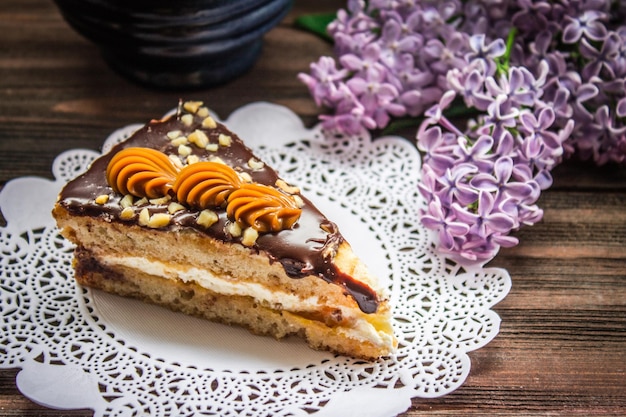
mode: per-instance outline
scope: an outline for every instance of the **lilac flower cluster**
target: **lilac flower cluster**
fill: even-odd
[[[423,224],[438,233],[441,250],[464,262],[486,262],[502,247],[514,246],[518,240],[510,234],[522,226],[535,224],[543,214],[536,204],[540,193],[552,185],[551,170],[565,158],[575,154],[584,159],[592,158],[598,165],[609,162],[626,163],[626,24],[626,2],[606,0],[421,0],[349,0],[347,10],[340,10],[329,30],[335,41],[337,60],[325,56],[311,66],[311,73],[298,75],[308,87],[317,105],[331,112],[320,116],[324,128],[355,135],[365,129],[383,128],[395,119],[407,116],[424,118],[417,132],[418,147],[424,154],[420,191],[429,205],[421,214]],[[460,106],[478,113],[460,129],[445,115]]]
[[[487,0],[465,2],[472,9],[472,15],[459,30],[476,33],[479,28],[490,39],[504,38],[514,27],[517,33],[510,61],[516,65],[526,67],[536,75],[542,62],[548,62],[548,71],[543,100],[551,105],[556,115],[556,126],[563,127],[570,120],[574,120],[575,124],[571,135],[565,143],[565,158],[575,154],[582,159],[591,159],[599,165],[609,162],[626,163],[626,4],[622,1],[598,0],[574,0],[540,1],[521,0],[503,2],[502,15],[493,17]]]
[[[417,117],[438,101],[447,88],[445,77],[448,70],[465,66],[464,56],[468,49],[468,35],[456,29],[456,17],[461,11],[461,3],[457,1],[441,1],[433,0],[415,1],[371,0],[367,2],[360,0],[349,0],[347,10],[339,10],[336,20],[329,25],[328,30],[333,37],[338,61],[331,57],[322,57],[311,65],[310,74],[300,73],[299,79],[307,85],[316,104],[329,110],[330,114],[321,114],[320,119],[324,128],[356,135],[365,129],[369,130],[386,127],[391,120],[406,116]]]
[[[418,147],[424,154],[422,181],[418,186],[421,193],[429,203],[422,216],[422,223],[427,227],[437,231],[440,250],[461,262],[484,262],[492,258],[501,246],[509,247],[519,243],[510,233],[523,225],[531,225],[541,219],[543,212],[535,204],[541,192],[552,184],[551,170],[557,163],[563,152],[563,143],[569,135],[573,126],[573,120],[563,129],[554,129],[555,115],[553,109],[541,100],[547,67],[544,62],[542,74],[537,78],[525,68],[496,65],[507,50],[502,39],[485,46],[483,35],[475,35],[470,40],[473,50],[468,55],[466,67],[448,72],[448,80],[451,90],[443,95],[441,101],[426,112],[426,120],[422,123],[418,132]],[[457,96],[462,98],[465,105],[479,110],[480,114],[465,132],[461,131],[443,114]]]

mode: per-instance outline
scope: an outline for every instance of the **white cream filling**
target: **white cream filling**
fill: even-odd
[[[275,308],[290,311],[314,311],[319,305],[318,297],[310,297],[303,299],[287,292],[271,291],[258,283],[233,282],[224,277],[218,276],[207,270],[193,267],[178,267],[174,265],[168,265],[162,262],[148,260],[144,258],[128,256],[124,257],[105,256],[100,259],[104,264],[117,265],[140,270],[148,274],[166,279],[174,280],[178,279],[184,282],[194,282],[211,291],[225,295],[250,296]],[[354,328],[342,328],[343,332],[349,337],[361,340],[366,340],[377,345],[388,345],[391,339],[390,335],[377,331],[373,325],[365,320],[357,319]],[[348,314],[342,308],[342,314]]]
[[[271,291],[260,284],[249,282],[234,282],[225,277],[218,276],[207,270],[194,267],[180,267],[138,257],[122,257],[104,256],[101,261],[110,265],[119,265],[140,270],[148,274],[172,280],[180,280],[186,283],[195,283],[211,291],[221,294],[233,296],[248,296],[267,303],[274,308],[280,308],[288,310],[313,310],[318,304],[317,296],[302,299],[295,295],[284,292]]]

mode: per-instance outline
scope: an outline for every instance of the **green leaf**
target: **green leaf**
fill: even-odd
[[[423,117],[416,117],[414,118],[408,117],[404,118],[400,118],[392,119],[388,125],[382,130],[382,135],[389,135],[394,134],[399,131],[409,128],[417,128],[422,122],[424,120]]]
[[[498,73],[503,74],[507,74],[509,70],[511,53],[513,48],[515,44],[515,38],[517,34],[517,28],[513,27],[510,31],[507,37],[506,44],[506,50],[503,56],[496,59],[495,60],[497,67]]]
[[[444,116],[449,119],[458,120],[465,120],[479,116],[482,112],[472,107],[468,108],[460,97],[456,97],[454,101],[449,108],[445,109]],[[392,118],[389,124],[382,130],[382,134],[387,135],[393,134],[399,131],[411,128],[418,128],[425,119],[422,115],[415,117]]]
[[[328,33],[327,28],[328,24],[336,19],[336,13],[323,13],[321,14],[312,14],[302,15],[297,18],[296,17],[295,26],[317,35],[323,39],[332,43],[334,40]]]

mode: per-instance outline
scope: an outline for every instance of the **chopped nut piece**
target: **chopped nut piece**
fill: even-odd
[[[208,151],[211,152],[215,152],[219,149],[219,145],[216,143],[210,143],[204,148]]]
[[[239,224],[235,222],[231,222],[226,226],[226,230],[231,236],[236,237],[240,237],[242,233],[242,230]]]
[[[179,155],[184,157],[190,155],[192,151],[192,150],[189,146],[185,145],[180,145],[178,148],[178,153]]]
[[[146,197],[144,197],[138,200],[134,203],[135,206],[139,206],[144,205],[148,203],[148,201]]]
[[[250,158],[247,163],[250,168],[254,170],[258,170],[263,168],[265,165],[263,162],[258,160],[254,158]]]
[[[171,199],[172,198],[168,195],[166,195],[166,196],[149,200],[150,203],[154,205],[160,205],[168,203]]]
[[[202,101],[188,101],[183,104],[183,108],[190,113],[196,113],[200,107],[200,106],[204,105]]]
[[[177,138],[181,136],[182,132],[179,130],[172,130],[174,131],[170,131],[167,133],[167,137],[171,140],[177,139]]]
[[[187,164],[191,165],[192,164],[199,162],[200,160],[198,156],[192,154],[187,157]]]
[[[227,147],[231,145],[232,140],[231,136],[223,134],[220,134],[218,137],[218,141],[221,146]]]
[[[209,110],[208,108],[203,106],[204,107],[200,107],[196,113],[197,115],[201,117],[206,117],[210,115]]]
[[[321,225],[320,223],[320,228],[327,233],[332,233],[334,232],[329,224],[323,223]]]
[[[150,220],[150,214],[147,208],[145,208],[140,211],[138,221],[139,225],[143,226],[147,226]]]
[[[226,165],[225,161],[219,157],[215,156],[214,156],[210,158],[211,162],[212,162],[218,163]]]
[[[206,209],[202,211],[201,211],[197,219],[198,224],[208,228],[209,227],[218,221],[218,214],[211,210]]]
[[[120,201],[120,205],[123,209],[129,207],[131,207],[133,204],[134,199],[132,195],[130,194],[126,194]]]
[[[301,195],[294,194],[296,195],[292,195],[293,198],[296,203],[296,205],[298,208],[302,208],[304,206],[304,202],[300,196]]]
[[[168,157],[174,166],[179,169],[182,169],[184,166],[180,158],[176,155],[170,154]]]
[[[189,134],[188,138],[189,142],[193,143],[199,147],[201,148],[205,148],[208,144],[209,143],[209,139],[205,132],[204,132],[200,130],[195,130],[195,131],[190,134]]]
[[[217,127],[217,124],[213,118],[209,115],[210,116],[205,117],[202,122],[202,127],[204,128],[208,128],[212,129]]]
[[[174,146],[186,145],[189,142],[187,137],[185,136],[179,136],[171,141],[171,144]]]
[[[156,213],[151,216],[150,217],[147,226],[151,228],[160,228],[168,225],[170,221],[171,217],[171,215],[166,213]]]
[[[185,126],[191,126],[193,123],[193,115],[191,114],[183,114],[185,115],[181,116],[181,120]]]
[[[102,205],[107,203],[109,199],[109,195],[103,194],[104,195],[99,195],[99,196],[95,198],[95,202],[98,204]]]
[[[241,243],[245,246],[253,246],[255,243],[259,235],[258,231],[251,227],[247,227],[243,232],[242,242]]]
[[[129,220],[133,218],[135,214],[135,213],[132,207],[126,207],[121,211],[120,216],[120,218],[124,220]]]
[[[248,183],[249,183],[253,182],[252,178],[249,173],[245,172],[241,172],[239,173],[239,177],[243,182]]]
[[[295,194],[300,192],[300,190],[298,187],[292,186],[287,183],[283,180],[282,179],[278,179],[275,185],[287,193],[291,194]]]
[[[185,210],[185,206],[184,206],[181,204],[176,202],[172,202],[169,204],[167,209],[170,214],[173,214],[179,211],[184,210]]]

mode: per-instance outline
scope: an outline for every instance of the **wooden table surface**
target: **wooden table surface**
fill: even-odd
[[[507,298],[494,308],[502,319],[500,334],[487,346],[470,353],[472,370],[464,385],[448,396],[431,400],[416,399],[404,416],[486,416],[597,416],[626,415],[626,168],[614,166],[596,167],[591,164],[567,161],[554,170],[555,185],[543,194],[539,202],[545,213],[543,222],[518,232],[522,244],[500,253],[491,265],[508,268],[514,285]],[[301,116],[308,126],[315,124],[318,111],[305,88],[296,78],[298,72],[307,70],[309,63],[332,52],[328,43],[293,27],[294,17],[306,12],[332,11],[346,4],[340,0],[311,1],[297,0],[289,16],[266,36],[263,54],[250,73],[224,86],[192,92],[149,90],[119,77],[106,66],[95,47],[71,30],[62,19],[51,0],[1,0],[0,13],[0,187],[12,178],[29,175],[51,178],[51,164],[55,156],[67,149],[84,147],[98,149],[103,139],[114,129],[159,115],[174,105],[180,97],[202,99],[223,117],[248,102],[263,100],[287,106]],[[35,404],[20,394],[14,382],[18,370],[0,370],[0,416],[92,416],[89,410],[52,411]]]

